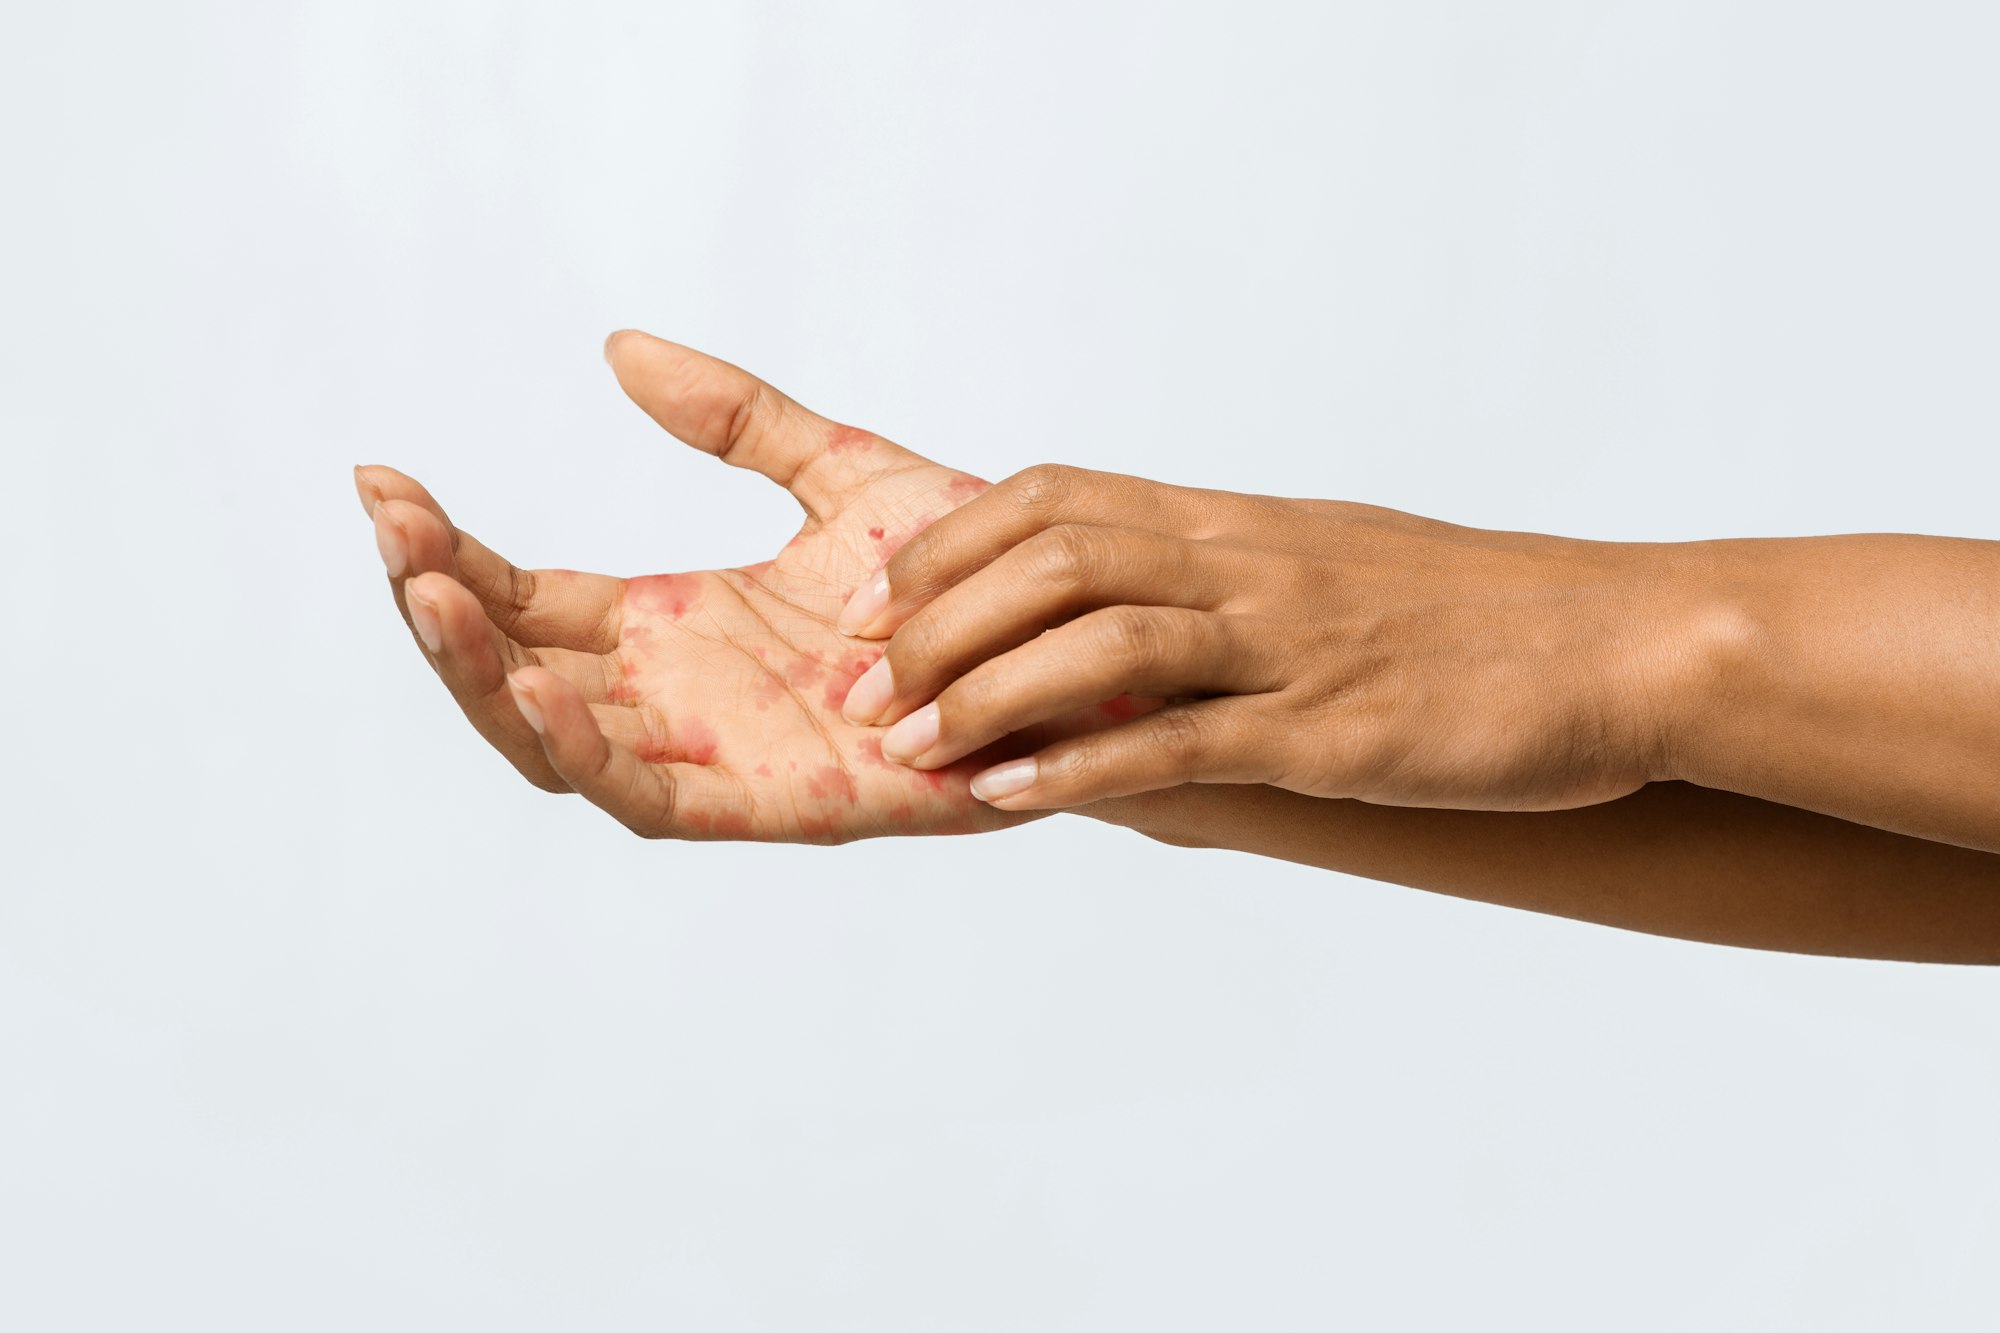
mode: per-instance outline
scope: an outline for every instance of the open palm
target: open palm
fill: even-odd
[[[666,430],[689,445],[784,484],[807,511],[805,525],[773,560],[744,568],[625,578],[563,570],[519,570],[455,527],[422,485],[388,467],[357,468],[357,487],[371,515],[397,602],[434,668],[480,733],[538,787],[579,793],[647,836],[833,841],[885,834],[974,832],[1023,821],[973,799],[967,780],[996,755],[986,752],[929,773],[884,761],[876,729],[848,725],[840,715],[846,689],[882,650],[833,628],[842,603],[907,538],[987,485],[873,435],[820,418],[733,365],[643,334],[625,331],[608,341],[605,353],[625,391]]]

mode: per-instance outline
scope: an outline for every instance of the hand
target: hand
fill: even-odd
[[[881,740],[884,753],[921,771],[958,764],[997,740],[1093,704],[1119,725],[1060,741],[980,773],[972,790],[1001,810],[1051,809],[1190,782],[1268,783],[1306,794],[1389,804],[1499,810],[1549,810],[1606,802],[1650,781],[1658,745],[1657,706],[1678,663],[1665,632],[1668,548],[1472,529],[1369,506],[1186,489],[1129,477],[1044,465],[1019,474],[937,522],[902,548],[847,606],[840,624],[867,637],[891,636],[884,659],[857,682],[844,707],[850,721],[894,725]]]
[[[395,598],[427,658],[476,729],[533,783],[549,791],[577,791],[642,835],[832,842],[879,834],[972,832],[1020,822],[1029,817],[992,810],[971,798],[966,784],[978,761],[916,770],[884,762],[875,732],[843,722],[838,709],[849,684],[879,657],[880,647],[845,637],[831,623],[845,596],[907,538],[987,485],[865,432],[820,418],[734,366],[647,335],[613,334],[605,353],[625,391],[666,430],[694,447],[784,484],[807,511],[804,526],[772,561],[744,568],[626,579],[567,570],[519,570],[458,529],[419,483],[385,466],[356,469],[357,489],[370,514]]]

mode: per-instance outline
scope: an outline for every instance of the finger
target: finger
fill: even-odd
[[[632,329],[612,333],[605,345],[605,356],[626,394],[671,435],[730,464],[756,471],[786,487],[813,518],[829,519],[873,478],[921,461],[918,456],[872,434],[837,424],[804,408],[774,388],[732,364]]]
[[[619,683],[621,668],[615,654],[520,642],[493,623],[489,604],[476,596],[500,659],[511,665],[531,662],[550,668],[570,681],[593,703],[609,698]],[[379,505],[376,512],[378,543],[385,531],[394,529],[402,541],[406,579],[430,572],[442,573],[470,593],[453,561],[446,530],[434,516],[402,501],[390,500]]]
[[[558,793],[570,788],[549,764],[538,739],[515,708],[506,686],[507,670],[522,665],[503,636],[499,635],[469,592],[440,572],[427,572],[407,580],[402,589],[413,630],[438,675],[475,729],[534,785]]]
[[[845,633],[884,638],[931,601],[1007,551],[1052,526],[1068,523],[1144,529],[1166,535],[1195,538],[1207,535],[1198,499],[1207,501],[1209,510],[1232,508],[1240,498],[1170,486],[1133,477],[1056,465],[1040,465],[1015,474],[929,525],[896,552],[877,579],[867,583],[850,599],[837,624]]]
[[[1189,781],[1249,783],[1264,781],[1250,699],[1232,697],[1172,705],[1100,732],[1060,741],[1030,756],[996,765],[973,776],[972,794],[996,808],[1011,811],[1068,808],[1104,799],[1175,786]]]
[[[884,757],[923,769],[942,767],[1012,732],[1126,695],[1174,697],[1225,692],[1238,695],[1261,692],[1274,684],[1241,633],[1238,618],[1176,608],[1119,606],[1092,612],[981,665],[891,728],[880,741]]]
[[[624,581],[610,576],[555,569],[521,570],[452,524],[445,512],[422,486],[394,469],[379,467],[356,468],[356,490],[378,518],[378,546],[384,542],[379,513],[387,509],[407,546],[421,543],[431,558],[422,568],[443,571],[472,591],[500,630],[518,642],[559,646],[585,652],[609,652],[617,647],[620,598]],[[381,547],[385,565],[390,562],[390,548]]]
[[[708,837],[717,826],[748,832],[748,819],[718,820],[715,812],[742,808],[741,791],[715,770],[692,763],[648,763],[630,746],[606,737],[603,721],[626,727],[631,723],[607,716],[606,710],[593,710],[572,687],[546,670],[528,667],[514,674],[508,691],[521,722],[537,735],[548,764],[574,789],[634,832],[647,837]]]
[[[1140,530],[1063,523],[1040,531],[940,595],[894,631],[882,659],[853,685],[842,714],[855,725],[892,723],[969,671],[1086,612],[1122,604],[1216,610],[1257,579],[1253,555],[1233,548],[1217,548]]]
[[[377,505],[386,499],[404,499],[418,504],[436,515],[440,520],[449,525],[450,519],[442,507],[420,483],[395,469],[382,465],[357,465],[354,469],[354,485],[364,511],[372,515]]]

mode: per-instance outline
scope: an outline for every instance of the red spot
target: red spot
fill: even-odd
[[[755,775],[768,778],[773,776],[773,771],[767,763],[760,763],[754,768]]]
[[[698,718],[690,718],[674,723],[671,733],[686,762],[703,765],[712,764],[720,742],[713,728]]]
[[[826,447],[829,453],[839,454],[864,450],[872,447],[877,438],[872,433],[849,426],[835,426],[829,437]]]
[[[880,530],[870,529],[870,535],[874,541],[879,561],[884,564],[909,541],[922,532],[935,521],[936,516],[926,516],[916,521],[908,530],[891,535],[882,535]]]
[[[970,475],[960,473],[944,486],[944,494],[959,504],[990,489],[991,483]]]
[[[808,838],[829,838],[835,829],[833,817],[819,818],[801,815],[799,820],[801,833]]]
[[[650,739],[640,745],[635,751],[642,760],[654,764],[682,762],[704,765],[713,763],[719,742],[714,729],[698,718],[689,718],[672,723],[665,738]]]
[[[929,770],[909,769],[908,771],[924,786],[934,792],[943,790],[947,781],[948,769]]]
[[[625,597],[627,606],[646,613],[661,614],[678,620],[701,602],[702,582],[698,576],[690,574],[663,574],[636,578],[627,583]]]
[[[711,817],[706,811],[694,811],[685,815],[685,821],[688,826],[700,832],[708,832],[711,827]]]
[[[911,807],[907,804],[899,804],[889,809],[888,816],[892,823],[902,826],[908,826],[913,822],[914,816]]]
[[[713,820],[713,830],[717,837],[740,839],[749,837],[752,830],[751,821],[745,813],[733,809],[716,813]]]
[[[796,688],[803,688],[817,681],[822,674],[821,664],[818,658],[810,654],[806,654],[794,659],[785,668],[785,679]]]
[[[639,697],[640,691],[635,682],[638,671],[636,662],[628,660],[621,664],[621,679],[610,688],[608,695],[609,701],[622,703],[631,701]]]
[[[820,765],[806,783],[808,794],[817,799],[826,800],[838,797],[851,805],[857,798],[856,787],[851,774],[834,765]]]
[[[860,738],[856,746],[864,759],[877,766],[887,768],[896,766],[883,755],[879,736],[870,734]]]
[[[832,674],[827,682],[823,698],[826,708],[837,711],[841,708],[849,691],[857,679],[882,656],[881,650],[877,650],[871,654],[865,652],[856,654],[830,668]]]
[[[1121,695],[1097,704],[1098,711],[1108,717],[1120,721],[1129,719],[1142,710],[1139,702],[1128,695]]]
[[[767,578],[774,567],[774,561],[766,560],[743,567],[739,572],[750,579],[761,583]]]

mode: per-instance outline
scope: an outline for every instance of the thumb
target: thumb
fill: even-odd
[[[756,471],[785,487],[814,519],[828,519],[877,477],[922,460],[909,451],[869,433],[831,421],[803,407],[763,381],[730,363],[635,330],[620,330],[607,338],[604,354],[624,392],[671,435],[730,464]]]

